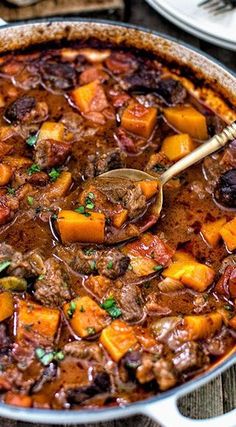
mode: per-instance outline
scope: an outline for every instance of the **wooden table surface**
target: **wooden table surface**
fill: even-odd
[[[233,367],[227,371],[210,383],[181,399],[179,403],[179,408],[184,415],[197,419],[202,418],[208,418],[222,414],[236,407],[236,367]],[[236,73],[236,54],[225,49],[211,45],[194,37],[179,29],[163,18],[146,4],[144,0],[129,0],[125,21],[143,26],[169,35],[174,37],[178,40],[188,43],[198,48],[216,58],[230,68]],[[121,420],[90,425],[96,427],[158,427],[158,424],[143,416],[139,415]],[[40,424],[33,424],[17,421],[19,422],[0,418],[0,427],[44,427]],[[107,14],[103,16],[107,19]],[[175,427],[181,427],[180,425]]]

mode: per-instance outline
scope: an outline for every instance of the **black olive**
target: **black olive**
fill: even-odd
[[[236,208],[236,169],[233,169],[226,172],[220,177],[217,185],[215,191],[214,195],[217,202],[224,206],[231,208]]]

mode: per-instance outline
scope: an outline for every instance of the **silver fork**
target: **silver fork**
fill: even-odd
[[[206,9],[213,14],[216,15],[222,14],[230,11],[236,8],[236,0],[204,0],[197,5],[200,7],[202,7]]]

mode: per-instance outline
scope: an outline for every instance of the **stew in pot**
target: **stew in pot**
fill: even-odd
[[[235,142],[173,179],[165,187],[164,207],[158,222],[152,210],[158,191],[158,178],[163,171],[222,129],[235,115],[233,109],[201,81],[187,78],[176,65],[168,66],[152,54],[109,45],[105,46],[92,40],[87,42],[78,42],[38,47],[24,52],[11,52],[0,56],[0,395],[3,402],[21,407],[74,409],[121,405],[147,398],[176,386],[205,371],[230,352],[235,344],[236,316],[236,146]],[[134,181],[123,179],[98,178],[101,173],[123,167],[145,170],[157,177],[157,181]]]

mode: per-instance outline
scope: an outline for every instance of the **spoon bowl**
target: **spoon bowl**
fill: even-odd
[[[197,147],[196,149],[173,165],[159,177],[150,174],[142,171],[141,170],[124,168],[112,170],[102,174],[98,177],[107,177],[128,179],[134,181],[141,181],[145,180],[158,182],[158,191],[155,202],[152,207],[152,213],[158,221],[163,205],[163,187],[169,180],[189,167],[200,161],[209,155],[224,147],[227,143],[236,139],[236,121],[226,127],[220,134],[216,135],[206,142]]]

